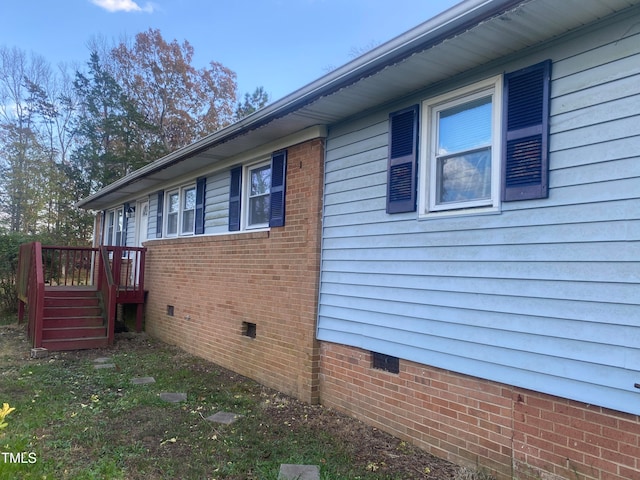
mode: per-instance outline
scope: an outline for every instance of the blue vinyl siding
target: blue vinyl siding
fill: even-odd
[[[228,233],[229,187],[229,174],[227,170],[207,176],[207,183],[205,207],[205,234]]]
[[[126,241],[125,246],[135,246],[136,224],[136,218],[135,214],[128,218],[127,219]],[[126,211],[125,214],[126,216]]]
[[[156,238],[157,215],[158,197],[157,193],[149,195],[149,205],[148,228],[148,234],[147,238],[150,240]]]
[[[322,261],[318,327],[318,339],[354,346],[475,376],[636,414],[640,413],[640,391],[633,386],[640,381],[640,33],[632,27],[640,22],[639,16],[602,25],[579,37],[570,37],[539,52],[486,72],[486,76],[521,68],[549,57],[553,60],[551,96],[549,198],[502,204],[502,213],[418,220],[415,212],[392,215],[385,214],[389,113],[447,91],[443,86],[330,129],[326,150]]]

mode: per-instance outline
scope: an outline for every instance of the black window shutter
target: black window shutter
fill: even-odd
[[[504,110],[503,175],[503,201],[512,201],[542,198],[548,197],[548,176],[549,164],[548,157],[551,60],[547,61],[504,75]]]
[[[242,167],[238,166],[231,170],[229,205],[229,231],[240,231],[241,194]]]
[[[194,234],[199,235],[204,234],[205,226],[205,201],[206,181],[206,177],[201,177],[196,180],[196,195],[195,218],[195,227]]]
[[[163,226],[163,218],[164,196],[164,191],[159,191],[157,195],[157,202],[156,225],[156,238],[162,238]]]
[[[273,154],[271,160],[271,178],[270,201],[270,212],[269,227],[280,227],[285,225],[285,204],[286,182],[287,152],[282,151]]]
[[[389,114],[389,148],[387,194],[387,201],[386,210],[388,214],[416,211],[416,185],[417,167],[418,113],[419,105]]]

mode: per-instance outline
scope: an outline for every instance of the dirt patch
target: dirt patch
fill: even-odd
[[[23,325],[12,324],[0,326],[0,392],[4,398],[20,399],[30,394],[31,390],[28,388],[19,386],[8,380],[19,375],[19,369],[30,361],[30,347],[25,334],[25,329]]]
[[[342,444],[348,446],[348,453],[354,463],[366,465],[368,470],[382,474],[396,475],[401,474],[403,479],[454,479],[460,467],[429,454],[411,444],[336,411],[317,405],[309,405],[280,394],[273,394],[263,405],[274,425],[284,425],[290,429],[305,429],[314,435],[324,433],[336,439]]]
[[[0,344],[3,348],[0,348],[0,371],[6,368],[15,369],[29,361],[30,355],[30,346],[25,334],[25,325],[12,324],[0,326]]]

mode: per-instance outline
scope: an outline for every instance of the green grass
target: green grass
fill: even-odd
[[[0,313],[0,326],[6,325],[10,325],[17,322],[17,315],[13,315],[5,314]]]
[[[303,404],[205,361],[151,340],[139,338],[135,340],[120,340],[112,351],[53,353],[49,358],[34,360],[24,358],[13,365],[6,356],[0,363],[0,406],[4,401],[17,409],[5,418],[9,426],[0,432],[0,452],[35,454],[37,462],[20,464],[0,460],[0,480],[29,479],[199,479],[276,480],[281,463],[319,464],[323,480],[438,478],[419,473],[413,476],[386,468],[385,458],[355,452],[358,440],[348,429],[322,428],[332,422],[347,424],[347,419],[321,407]],[[218,411],[228,411],[243,415],[235,424],[225,426],[210,423],[204,418]],[[159,400],[159,392],[187,392],[187,401],[176,405]],[[116,370],[94,370],[92,359],[108,354],[117,366]],[[132,385],[130,379],[139,376],[154,376],[156,384]],[[399,456],[416,454],[415,450],[407,450],[403,441],[395,453]]]

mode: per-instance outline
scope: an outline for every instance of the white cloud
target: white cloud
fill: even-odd
[[[117,12],[121,11],[128,12],[142,12],[153,13],[153,7],[151,3],[147,3],[143,8],[133,0],[91,0],[94,4],[110,12]]]

